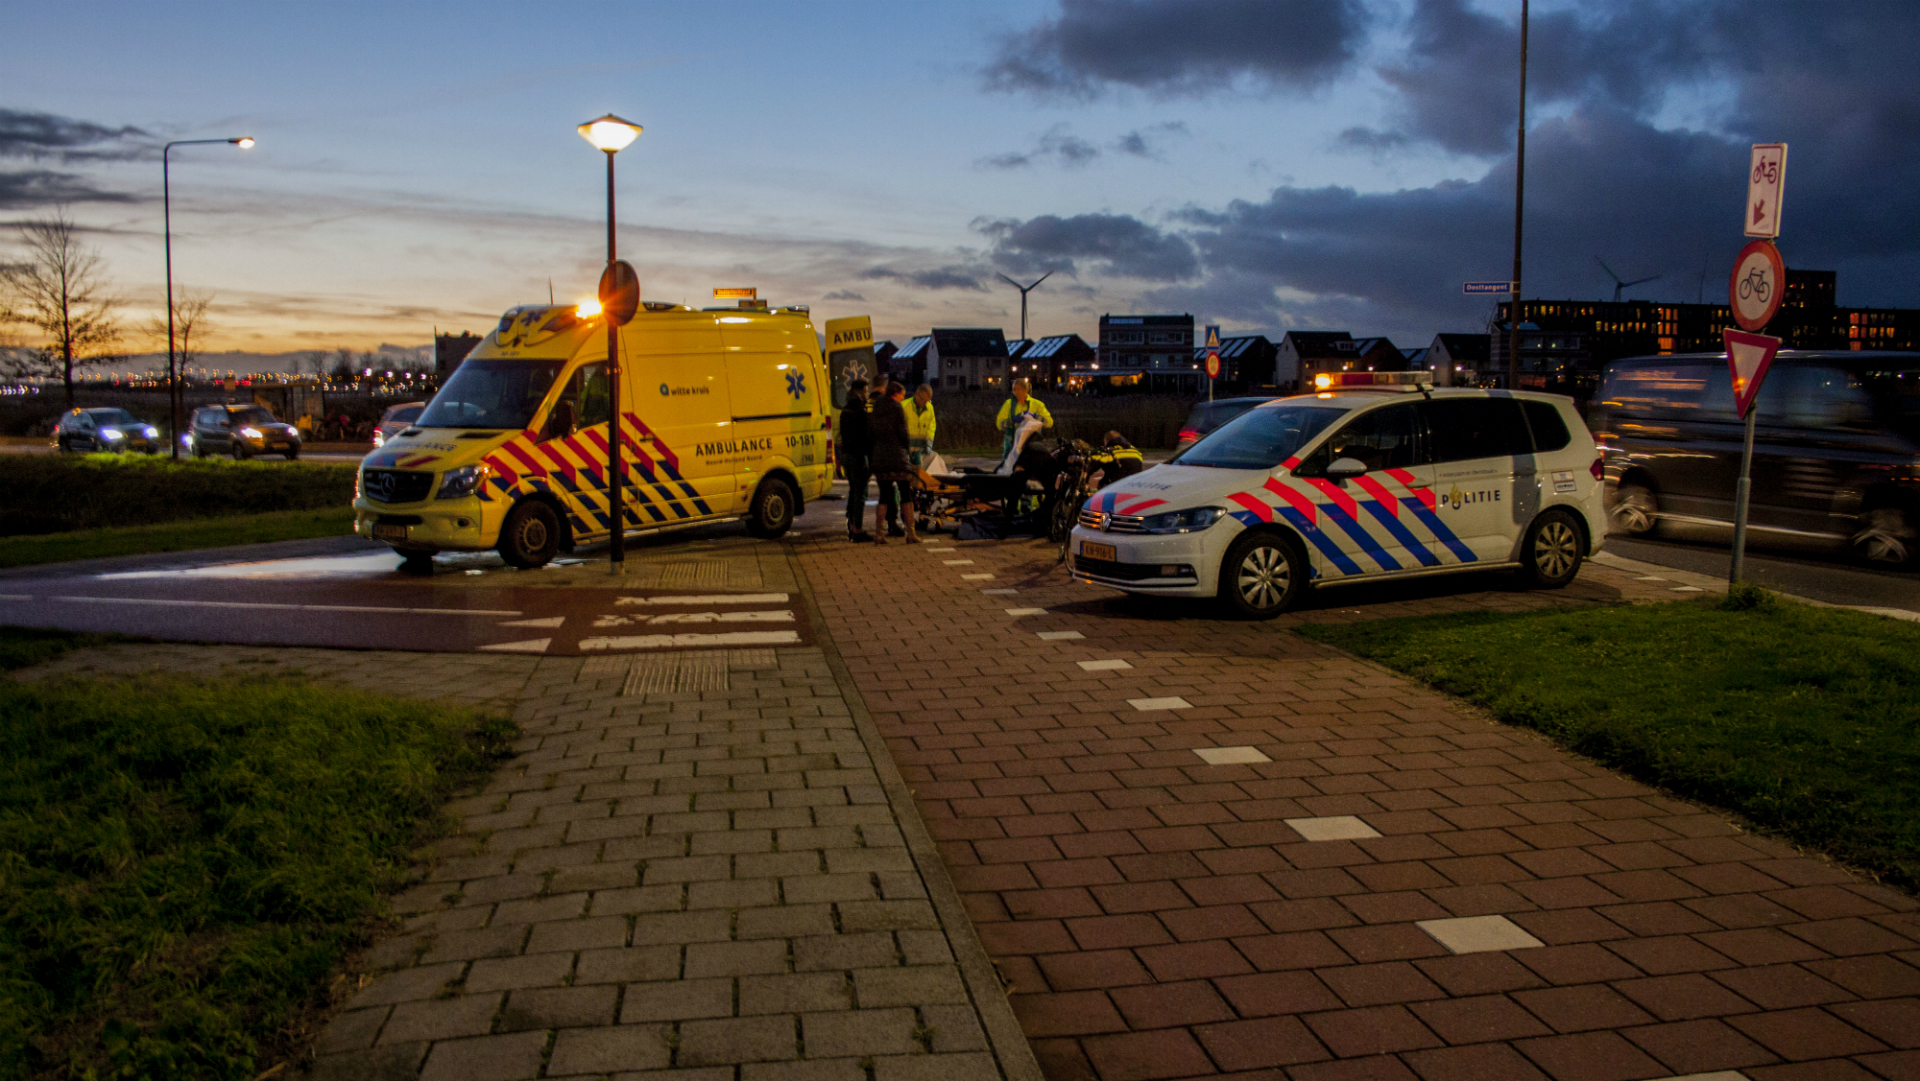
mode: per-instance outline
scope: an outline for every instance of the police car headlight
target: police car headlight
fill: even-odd
[[[492,470],[482,462],[450,470],[444,476],[437,497],[441,499],[461,498],[471,495],[487,479],[492,476]]]
[[[242,428],[240,434],[249,439],[258,440],[263,438],[263,433],[258,429],[250,426]]]
[[[100,429],[100,434],[103,439],[110,441],[116,441],[124,438],[124,433],[118,429],[110,427],[104,427]]]
[[[1152,534],[1172,534],[1202,531],[1210,527],[1225,515],[1225,509],[1220,507],[1202,507],[1147,516],[1140,523],[1141,532]]]
[[[154,439],[158,437],[159,433],[157,428],[151,426],[143,427],[143,434],[146,439]]]

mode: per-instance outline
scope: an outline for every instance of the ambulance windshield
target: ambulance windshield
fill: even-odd
[[[1254,408],[1212,432],[1172,459],[1170,464],[1235,469],[1272,469],[1294,455],[1318,434],[1350,411],[1347,406],[1286,405]]]
[[[565,362],[561,360],[508,360],[470,359],[462,363],[444,387],[434,397],[416,423],[421,428],[525,429],[529,425]]]

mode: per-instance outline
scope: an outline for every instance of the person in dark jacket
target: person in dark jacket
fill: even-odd
[[[885,518],[896,517],[903,523],[906,544],[920,543],[916,533],[912,497],[917,476],[909,456],[911,441],[903,405],[906,390],[900,382],[889,382],[886,387],[886,395],[875,400],[871,417],[872,445],[870,455],[871,470],[879,488],[879,501],[875,511],[875,543],[885,544]]]
[[[869,461],[873,442],[866,381],[856,379],[848,385],[838,425],[840,463],[848,482],[848,493],[846,509],[849,537],[852,542],[866,542],[874,539],[864,531],[864,509],[870,472]]]

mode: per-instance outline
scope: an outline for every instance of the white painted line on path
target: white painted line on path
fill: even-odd
[[[537,639],[477,646],[478,651],[512,652],[517,653],[545,653],[551,642],[551,638]]]
[[[666,606],[787,603],[790,595],[786,593],[752,594],[695,595],[656,597],[621,597],[616,600],[616,605]]]
[[[519,616],[524,613],[517,610],[473,610],[433,608],[391,607],[248,602],[227,602],[171,599],[57,596],[48,599],[55,602],[148,605],[182,607],[198,607],[290,611],[325,611],[400,614],[420,614],[486,617]]]
[[[801,636],[795,631],[742,631],[703,634],[691,633],[583,638],[579,648],[583,651],[629,651],[651,649],[714,647],[721,646],[766,646],[798,644]]]
[[[28,601],[34,598],[30,595],[6,594],[0,594],[0,600],[19,601]]]
[[[766,611],[686,612],[665,613],[649,616],[639,615],[631,617],[614,614],[601,615],[592,625],[595,629],[640,625],[733,623],[794,623],[796,617],[791,610]]]
[[[555,616],[554,617],[509,621],[498,624],[504,627],[559,628],[564,624],[566,616]]]

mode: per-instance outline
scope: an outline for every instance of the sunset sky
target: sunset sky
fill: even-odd
[[[10,5],[8,73],[0,93],[0,220],[19,223],[64,202],[102,253],[132,322],[161,311],[160,142],[248,134],[258,147],[179,147],[173,157],[175,282],[215,293],[213,348],[265,352],[424,343],[434,329],[483,331],[509,305],[589,294],[604,252],[604,164],[573,126],[611,110],[647,129],[619,158],[622,254],[638,267],[647,298],[705,304],[714,285],[755,285],[775,303],[807,303],[821,319],[870,312],[881,336],[899,340],[937,324],[1018,327],[1018,294],[994,276],[1059,272],[1032,296],[1032,330],[1092,336],[1101,312],[1184,311],[1235,330],[1344,329],[1423,346],[1435,332],[1484,330],[1490,304],[1460,296],[1461,280],[1504,277],[1510,266],[1518,0],[1048,0],[953,3],[81,3]],[[1907,75],[1920,34],[1920,4],[1541,2],[1534,3],[1528,149],[1527,296],[1605,298],[1613,289],[1596,256],[1627,278],[1662,275],[1629,295],[1670,301],[1719,298],[1736,249],[1748,143],[1791,142],[1782,245],[1790,265],[1838,269],[1841,303],[1920,307],[1919,89]]]

